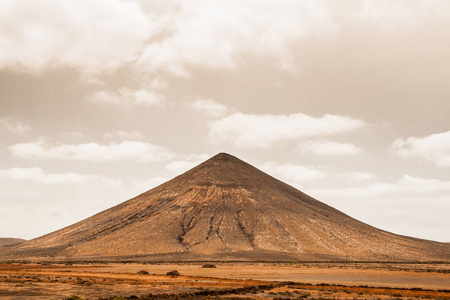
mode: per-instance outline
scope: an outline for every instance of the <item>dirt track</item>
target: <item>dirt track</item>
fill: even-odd
[[[74,295],[87,299],[95,299],[103,297],[174,293],[178,295],[195,295],[191,298],[218,299],[240,295],[252,299],[271,299],[275,298],[292,299],[390,299],[404,297],[408,299],[450,299],[450,277],[448,265],[410,265],[356,264],[351,265],[337,264],[270,264],[229,263],[217,264],[217,268],[206,269],[200,264],[119,264],[74,265],[52,264],[0,264],[0,298],[17,299],[61,299]],[[182,276],[173,277],[164,275],[175,268]],[[222,295],[213,293],[209,294],[204,290],[221,291]],[[235,288],[245,290],[238,290],[233,293],[223,292]],[[148,275],[136,274],[141,270],[147,270]]]

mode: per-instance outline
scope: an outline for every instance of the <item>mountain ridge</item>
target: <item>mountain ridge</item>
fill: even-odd
[[[376,261],[407,261],[450,260],[450,248],[447,244],[402,236],[378,229],[357,220],[315,199],[229,154],[219,153],[203,163],[157,187],[102,212],[65,228],[16,246],[9,247],[9,256],[51,256],[63,258],[111,258],[140,257],[152,260],[345,260]]]
[[[0,246],[9,245],[18,244],[26,241],[25,239],[17,238],[3,237],[5,238],[0,238]]]

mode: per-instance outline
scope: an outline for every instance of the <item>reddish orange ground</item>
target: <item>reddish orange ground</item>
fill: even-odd
[[[54,264],[30,264],[4,263],[0,266],[0,298],[17,299],[63,299],[72,295],[78,295],[85,299],[95,299],[102,297],[140,295],[168,293],[196,293],[206,290],[221,290],[256,286],[255,290],[216,296],[195,296],[195,298],[212,299],[221,299],[231,297],[243,297],[247,299],[417,299],[450,299],[450,266],[445,264],[435,265],[419,264],[415,265],[397,264],[321,264],[230,263],[216,264],[217,268],[206,269],[200,264],[81,264],[74,265]],[[182,276],[175,277],[165,276],[167,272],[175,269],[180,272]],[[141,270],[149,271],[150,275],[140,275],[136,273]]]

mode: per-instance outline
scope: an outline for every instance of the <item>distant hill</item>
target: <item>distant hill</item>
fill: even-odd
[[[18,244],[26,241],[26,240],[18,238],[0,238],[0,246],[9,245]]]
[[[70,259],[135,259],[158,260],[237,260],[265,261],[269,260],[334,261],[450,261],[450,244],[441,243],[398,235],[375,228],[359,221],[303,193],[229,154],[221,153],[181,175],[151,190],[123,203],[63,229],[3,250],[0,256],[17,257],[44,257],[49,256]]]

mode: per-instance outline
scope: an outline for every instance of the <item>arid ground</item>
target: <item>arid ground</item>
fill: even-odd
[[[76,295],[84,299],[254,299],[450,299],[450,264],[437,264],[339,263],[213,263],[217,268],[203,268],[204,263],[163,263],[159,264],[125,263],[51,263],[5,262],[0,264],[0,298],[15,299],[64,299]],[[178,270],[181,276],[165,275],[172,270]]]

